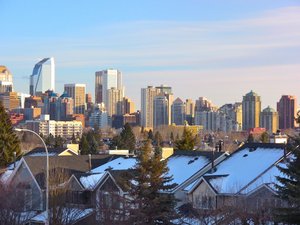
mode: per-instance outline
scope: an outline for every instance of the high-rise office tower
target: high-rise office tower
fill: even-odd
[[[30,77],[30,94],[33,95],[40,95],[46,91],[49,90],[55,91],[55,67],[54,58],[44,58],[44,59],[38,62],[34,67],[32,75]]]
[[[122,91],[113,87],[107,90],[107,103],[106,107],[108,115],[110,116],[114,115],[118,115],[122,114],[121,109],[121,102],[123,97],[122,96]]]
[[[185,110],[185,118],[188,124],[190,125],[194,124],[194,119],[195,105],[193,100],[191,99],[186,99],[185,104],[186,109]]]
[[[86,101],[85,103],[86,98],[85,93],[86,95],[86,85],[84,84],[65,84],[64,87],[64,91],[72,98],[73,98],[74,109],[73,110],[75,114],[83,114],[85,113],[86,105]]]
[[[165,85],[162,84],[162,85],[156,87],[156,89],[160,90],[159,91],[159,93],[163,93],[172,94],[172,87]]]
[[[180,125],[184,125],[185,117],[185,110],[186,110],[184,102],[179,98],[177,98],[173,103],[171,107],[172,116],[171,114],[172,122],[172,124]]]
[[[252,91],[243,96],[242,107],[243,119],[242,117],[243,126],[243,130],[247,130],[253,128],[258,127],[260,126],[260,122],[261,102],[261,98],[254,92]]]
[[[235,123],[235,125],[237,128],[237,130],[242,130],[242,103],[237,102],[233,104],[226,104],[219,108],[219,111],[223,113],[227,116],[228,119],[232,120],[233,123]],[[233,130],[235,130],[234,128]]]
[[[0,66],[0,93],[8,92],[12,92],[13,90],[13,86],[12,75],[8,69],[4,66]]]
[[[217,109],[217,107],[213,105],[213,103],[211,101],[204,97],[198,97],[200,98],[196,100],[195,107],[195,111],[199,112],[208,111],[216,111]]]
[[[133,101],[130,101],[132,100],[126,97],[123,97],[123,99],[121,103],[121,108],[122,114],[130,114],[135,112],[135,105]]]
[[[141,91],[141,126],[142,126],[146,128],[153,128],[153,104],[154,98],[158,95],[159,91],[159,90],[152,86],[148,86],[147,88],[142,88]]]
[[[98,71],[95,74],[95,102],[96,104],[101,103],[103,102],[107,108],[108,101],[107,98],[107,90],[113,88],[117,89],[121,91],[123,98],[124,93],[124,89],[122,85],[122,74],[119,70],[113,69],[106,69],[108,70]]]
[[[260,120],[261,120],[260,125],[261,127],[266,128],[266,130],[270,133],[276,133],[276,132],[278,129],[279,118],[278,117],[278,112],[277,112],[269,106],[268,107],[264,109],[261,113]]]
[[[172,92],[172,88],[170,86],[164,85],[159,85],[161,86],[157,86],[156,88],[158,91],[158,93],[164,94],[168,101],[168,123],[170,126],[171,122],[171,106],[174,100],[174,96]]]
[[[296,96],[288,95],[282,95],[282,96],[278,103],[277,104],[277,109],[279,116],[279,128],[282,129],[286,129],[295,128],[297,125],[295,119],[297,116],[297,100]]]
[[[154,97],[153,104],[153,126],[156,127],[162,126],[165,125],[169,125],[169,118],[168,111],[169,113],[168,106],[168,102],[167,98],[164,94],[160,93],[160,94]]]

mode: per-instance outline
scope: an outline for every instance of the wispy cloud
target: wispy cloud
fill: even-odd
[[[140,88],[155,80],[171,84],[178,95],[186,95],[194,98],[198,95],[212,94],[223,88],[224,84],[233,86],[243,92],[252,86],[260,88],[260,83],[270,82],[277,88],[290,78],[299,80],[300,36],[300,7],[287,7],[267,11],[246,19],[223,21],[200,21],[196,22],[160,21],[137,21],[116,23],[87,29],[81,28],[82,35],[69,37],[51,38],[40,40],[30,40],[20,37],[19,41],[13,46],[8,46],[0,43],[1,50],[8,53],[0,56],[0,61],[22,68],[22,72],[17,72],[15,76],[22,76],[30,73],[37,58],[43,56],[52,56],[56,57],[57,73],[66,80],[79,76],[75,79],[81,80],[83,73],[90,77],[88,83],[93,83],[93,71],[110,67],[117,67],[123,71],[128,93],[139,96]],[[235,93],[221,96],[219,102],[232,98]],[[264,85],[261,92],[269,93],[263,89],[269,89]],[[193,93],[200,88],[202,93]],[[275,91],[271,90],[269,94],[274,96]],[[293,91],[290,87],[286,86],[287,90]],[[295,94],[300,95],[298,88]],[[16,57],[17,50],[20,55]],[[192,87],[186,90],[186,86]]]

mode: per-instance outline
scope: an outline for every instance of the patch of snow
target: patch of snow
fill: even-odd
[[[201,178],[196,179],[194,182],[193,182],[184,188],[184,192],[185,191],[189,192],[194,186],[194,185],[198,183]]]
[[[80,181],[84,188],[86,189],[93,190],[102,177],[103,177],[104,173],[95,173],[97,174],[92,174],[88,176],[84,176],[80,177]]]
[[[193,175],[200,170],[210,162],[207,157],[201,156],[190,156],[180,155],[176,155],[170,157],[167,164],[169,169],[168,175],[172,175],[173,179],[172,183],[180,184],[182,183]]]
[[[236,193],[252,181],[258,176],[279,160],[283,155],[284,150],[277,148],[258,148],[254,151],[250,151],[249,147],[232,154],[229,158],[222,162],[216,167],[216,171],[211,174],[206,175],[211,176],[217,175],[215,178],[209,179],[210,184],[220,193]]]
[[[103,173],[108,170],[124,170],[131,169],[135,166],[136,162],[136,158],[131,158],[119,157],[105,164],[93,169],[91,172],[94,173]]]

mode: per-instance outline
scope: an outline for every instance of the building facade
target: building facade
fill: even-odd
[[[114,88],[121,91],[122,95],[123,98],[124,94],[124,90],[122,82],[122,74],[119,70],[113,69],[106,69],[108,70],[97,71],[95,74],[95,104],[104,103],[107,108],[108,101],[107,96],[107,90]]]
[[[297,118],[297,100],[296,96],[288,95],[282,95],[282,96],[278,103],[277,104],[277,109],[279,116],[279,128],[282,129],[292,129],[296,127],[297,125],[295,118]]]
[[[55,67],[54,58],[50,57],[52,58],[45,58],[37,63],[34,67],[32,74],[30,77],[30,95],[40,95],[48,90],[52,90],[53,92],[55,89]]]
[[[277,112],[269,106],[268,107],[264,109],[261,113],[261,123],[260,127],[266,128],[266,130],[270,133],[276,133],[279,127],[279,121],[278,112]]]
[[[179,125],[184,125],[185,117],[185,110],[186,110],[184,102],[179,98],[177,98],[173,103],[171,107],[171,114],[172,124]]]
[[[160,94],[156,96],[153,101],[153,126],[156,127],[162,126],[165,125],[169,125],[169,119],[168,100],[166,96],[162,94]]]
[[[76,114],[83,114],[85,113],[86,105],[86,101],[85,103],[86,97],[86,85],[84,84],[65,84],[64,86],[64,90],[67,94],[69,97],[73,98],[73,112]]]
[[[7,92],[12,92],[13,90],[13,84],[12,75],[8,69],[4,66],[1,66],[0,64],[0,93]]]
[[[242,117],[243,126],[243,130],[247,130],[253,128],[259,127],[260,126],[260,122],[261,102],[261,98],[254,92],[252,91],[243,96],[242,107],[243,119]]]
[[[158,95],[159,91],[155,87],[151,86],[146,87],[148,88],[142,88],[141,91],[141,126],[145,127],[146,128],[153,128],[153,104],[154,98]]]

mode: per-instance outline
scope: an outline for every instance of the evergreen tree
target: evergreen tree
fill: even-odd
[[[21,155],[20,142],[17,136],[13,130],[13,129],[9,116],[6,112],[4,107],[3,106],[1,101],[0,104],[0,167],[5,166],[6,166],[14,160],[14,152],[16,152],[16,156],[18,157]]]
[[[247,143],[254,143],[254,137],[252,133],[250,133],[247,140]]]
[[[153,131],[150,129],[148,133],[148,139],[149,139],[153,141],[154,139]]]
[[[154,142],[156,146],[160,147],[161,146],[163,142],[163,138],[159,131],[156,131],[155,135],[154,136]]]
[[[80,142],[80,147],[81,155],[85,155],[89,154],[89,145],[87,139],[85,135],[83,135]]]
[[[87,136],[87,141],[89,145],[89,154],[97,154],[98,150],[98,143],[93,135],[89,136]]]
[[[184,132],[183,130],[182,138],[178,140],[176,140],[175,145],[175,149],[182,150],[193,150],[196,142],[196,140],[192,132],[193,131],[191,131],[185,127],[184,128]]]
[[[175,139],[174,137],[174,133],[172,131],[170,135],[170,139],[173,143]]]
[[[63,146],[65,142],[64,137],[63,139],[60,135],[54,138],[54,148],[63,147]]]
[[[123,128],[121,133],[113,138],[112,143],[110,146],[112,148],[124,149],[128,149],[130,151],[134,151],[135,149],[136,139],[131,127],[128,123],[126,123]]]
[[[260,137],[260,141],[263,143],[269,143],[269,136],[268,131],[267,133],[266,131],[262,133]]]
[[[54,136],[50,133],[45,139],[45,144],[49,147],[53,147],[55,144],[55,140]]]
[[[279,222],[290,224],[300,224],[300,148],[299,150],[300,142],[300,136],[299,134],[293,138],[293,144],[291,148],[292,153],[292,157],[287,163],[287,167],[278,167],[283,174],[283,176],[277,177],[280,184],[276,185],[278,192],[279,197],[285,201],[287,201],[287,205],[283,207],[279,208],[275,210],[275,216]],[[298,116],[297,121],[300,121],[300,116]]]
[[[176,213],[174,209],[176,202],[173,194],[166,193],[174,188],[175,184],[172,184],[172,177],[167,175],[168,172],[167,161],[162,161],[160,148],[157,148],[153,155],[150,139],[144,146],[141,150],[138,156],[135,168],[137,172],[134,178],[133,186],[131,190],[131,195],[133,198],[133,204],[138,207],[134,210],[133,210],[130,216],[133,224],[172,224],[171,220],[175,218]]]

